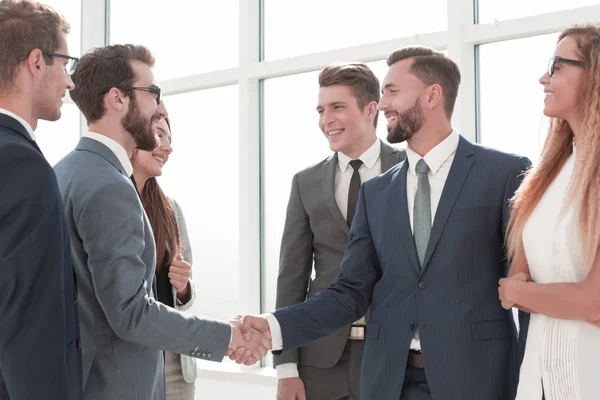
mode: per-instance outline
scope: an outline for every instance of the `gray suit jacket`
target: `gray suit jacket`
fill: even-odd
[[[337,152],[323,161],[296,174],[293,179],[280,252],[280,267],[277,284],[276,308],[282,308],[302,302],[328,287],[339,275],[341,262],[348,242],[349,227],[337,205],[334,191],[335,175],[338,164]],[[298,350],[291,350],[274,357],[275,366],[290,362],[318,368],[329,368],[337,364],[341,356],[349,334],[350,324],[330,335]],[[381,142],[381,163],[383,173],[404,159],[406,153]],[[315,279],[311,281],[313,262],[316,275]]]
[[[55,169],[69,227],[74,268],[79,282],[79,307],[82,343],[84,400],[161,400],[165,399],[164,364],[162,350],[179,353],[214,361],[221,361],[230,341],[231,330],[228,324],[200,319],[179,312],[156,301],[152,288],[155,274],[155,249],[152,231],[138,195],[114,153],[100,142],[82,137],[76,149],[57,164]]]

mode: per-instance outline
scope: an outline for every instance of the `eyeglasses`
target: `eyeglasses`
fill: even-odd
[[[568,59],[556,56],[552,57],[549,61],[548,68],[547,72],[549,77],[552,77],[554,73],[556,70],[556,64],[558,63],[562,63],[571,65],[576,66],[581,68],[585,67],[583,62],[578,60]]]
[[[45,56],[51,57],[67,59],[67,63],[65,66],[65,72],[69,77],[75,72],[77,65],[79,61],[79,58],[66,55],[58,53],[46,52],[42,52]],[[17,60],[22,61],[28,58],[29,54],[19,57]]]
[[[122,88],[122,90],[134,90],[145,91],[150,93],[154,95],[156,102],[157,105],[160,105],[161,101],[161,88],[152,86],[153,87],[130,87]]]

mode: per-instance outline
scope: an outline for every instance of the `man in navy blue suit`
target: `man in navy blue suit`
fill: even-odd
[[[327,335],[357,319],[370,308],[363,358],[360,396],[362,400],[514,400],[527,319],[524,315],[519,336],[511,311],[503,309],[497,295],[498,280],[509,273],[504,244],[509,212],[509,201],[520,184],[522,173],[531,165],[527,158],[507,154],[470,143],[451,127],[451,119],[460,81],[460,73],[456,64],[441,53],[422,47],[408,47],[393,52],[387,60],[389,69],[382,86],[382,96],[378,107],[388,120],[388,142],[407,142],[407,156],[405,161],[362,185],[340,274],[331,286],[306,302],[261,316],[245,318],[244,324],[272,334],[274,351],[295,348]]]
[[[70,25],[59,14],[48,6],[30,1],[0,0],[0,399],[21,400],[45,399],[50,400],[81,400],[81,365],[79,333],[77,314],[77,292],[71,258],[68,231],[64,220],[62,202],[54,173],[35,142],[34,131],[39,119],[54,121],[61,117],[62,97],[74,86],[68,74],[77,60],[69,56],[66,40]]]

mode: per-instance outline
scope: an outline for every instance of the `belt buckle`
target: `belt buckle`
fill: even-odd
[[[349,337],[350,340],[363,340],[365,339],[366,327],[365,325],[352,325],[350,330]]]

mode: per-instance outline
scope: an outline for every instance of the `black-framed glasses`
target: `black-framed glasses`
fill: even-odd
[[[65,66],[65,73],[70,77],[75,71],[77,65],[79,61],[79,58],[63,54],[50,52],[42,52],[45,56],[52,57],[66,59],[67,63]],[[18,60],[21,61],[27,59],[30,53],[27,54],[27,55],[19,57]]]
[[[122,88],[122,90],[134,90],[145,91],[150,93],[154,95],[157,105],[160,105],[161,101],[161,88],[153,86],[149,87],[130,87]]]
[[[582,68],[584,67],[584,63],[582,61],[564,58],[556,56],[552,57],[549,61],[548,68],[547,72],[548,72],[549,77],[552,77],[556,69],[556,64],[558,63],[562,63],[571,65],[576,66]]]

